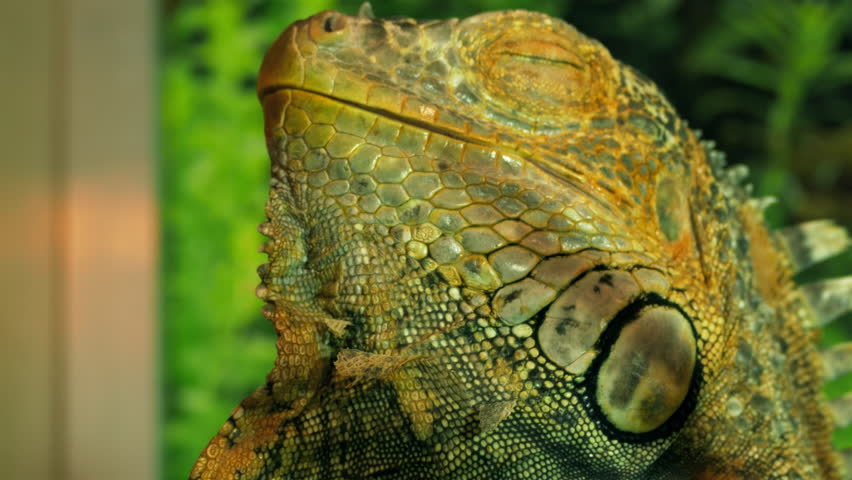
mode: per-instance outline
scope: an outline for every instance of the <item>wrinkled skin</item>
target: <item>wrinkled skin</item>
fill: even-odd
[[[648,80],[612,58],[606,49],[559,20],[539,14],[515,11],[483,14],[460,21],[378,20],[326,12],[289,26],[272,46],[261,67],[258,89],[265,116],[272,177],[264,234],[269,263],[260,268],[264,313],[278,331],[278,358],[266,384],[239,405],[196,463],[191,479],[654,479],[658,478],[839,479],[819,391],[819,364],[809,308],[791,280],[790,260],[764,226],[760,211]]]

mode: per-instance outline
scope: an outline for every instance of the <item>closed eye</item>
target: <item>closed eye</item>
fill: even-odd
[[[521,53],[510,51],[499,52],[502,55],[512,56],[513,58],[522,60],[537,64],[549,64],[566,65],[574,68],[580,70],[584,69],[582,65],[578,63],[565,59],[555,58],[538,55]]]

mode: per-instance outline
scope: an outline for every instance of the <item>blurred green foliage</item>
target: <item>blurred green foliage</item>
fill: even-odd
[[[273,328],[262,318],[253,290],[258,281],[254,268],[266,260],[256,249],[264,240],[254,229],[263,219],[268,171],[261,112],[253,91],[256,72],[266,48],[288,23],[330,7],[354,14],[359,0],[282,1],[253,2],[169,0],[162,7],[161,63],[162,325],[163,337],[164,477],[185,478],[196,457],[233,407],[262,383],[275,357]],[[602,41],[618,57],[656,81],[685,118],[715,141],[733,162],[750,164],[757,195],[775,195],[779,202],[767,212],[775,226],[812,218],[834,218],[852,227],[852,4],[841,1],[746,0],[695,2],[684,0],[591,1],[541,0],[535,9],[566,19],[583,32]],[[374,5],[376,16],[463,17],[485,10],[524,8],[527,3],[516,0],[386,0]],[[804,280],[852,272],[852,253],[803,274]],[[826,345],[852,337],[849,317],[825,333]],[[826,386],[831,396],[852,390],[852,375]],[[837,433],[837,444],[852,447],[852,428]]]

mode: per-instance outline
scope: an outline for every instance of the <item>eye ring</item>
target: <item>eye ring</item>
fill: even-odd
[[[697,347],[698,336],[691,318],[677,305],[656,294],[650,293],[639,297],[620,311],[600,336],[595,347],[601,352],[593,360],[579,385],[585,393],[580,396],[586,411],[601,431],[611,438],[628,443],[645,443],[667,437],[681,429],[697,405],[698,396],[703,384],[702,366]],[[688,326],[693,339],[695,339],[694,362],[686,392],[679,404],[660,424],[645,431],[628,431],[616,425],[604,410],[599,398],[599,388],[602,382],[602,369],[611,356],[624,329],[641,318],[644,313],[657,308],[669,309],[679,314]]]

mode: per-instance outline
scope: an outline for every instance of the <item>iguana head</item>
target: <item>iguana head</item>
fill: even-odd
[[[197,463],[191,478],[361,479],[434,479],[838,478],[828,438],[830,427],[819,397],[820,366],[809,327],[814,321],[810,307],[791,281],[795,261],[764,226],[758,209],[708,146],[701,144],[651,82],[613,58],[605,48],[558,19],[523,11],[487,13],[459,21],[380,20],[328,11],[292,25],[282,33],[265,58],[258,81],[272,166],[270,198],[261,232],[269,236],[258,295],[268,303],[263,312],[279,332],[278,357],[266,384],[236,409]]]

